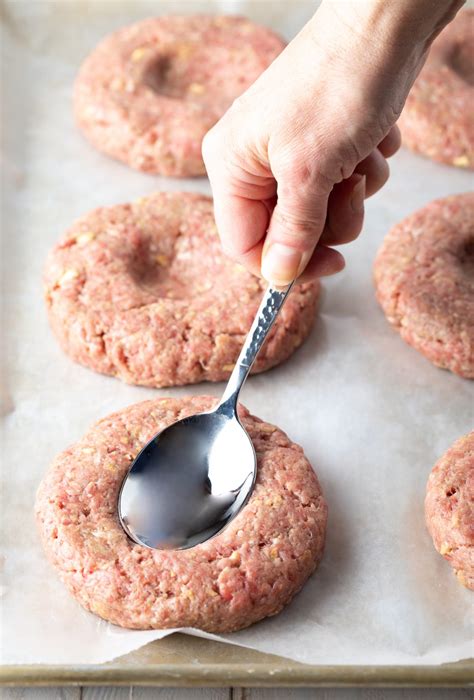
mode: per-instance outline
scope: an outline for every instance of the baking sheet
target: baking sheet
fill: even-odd
[[[302,446],[318,472],[330,507],[327,549],[321,567],[290,607],[278,616],[239,633],[222,637],[200,634],[312,664],[436,664],[472,656],[473,611],[471,594],[457,584],[448,565],[435,552],[423,525],[423,500],[426,478],[434,462],[458,436],[472,429],[474,384],[437,369],[404,344],[389,327],[375,302],[371,280],[371,261],[387,229],[399,219],[434,198],[472,188],[472,174],[431,163],[405,151],[392,160],[392,177],[384,191],[368,202],[364,235],[346,249],[347,269],[327,282],[318,320],[308,342],[285,365],[248,381],[242,398],[254,413],[282,427]],[[94,151],[74,129],[71,113],[71,85],[80,60],[102,35],[123,24],[159,12],[176,11],[176,3],[95,1],[39,2],[3,2],[2,83],[4,120],[2,233],[4,454],[2,485],[3,565],[2,659],[4,663],[96,664],[123,654],[161,636],[162,632],[131,632],[107,624],[82,610],[68,595],[42,557],[32,515],[35,489],[53,455],[80,436],[94,420],[131,403],[160,394],[178,396],[204,392],[219,396],[221,384],[156,391],[127,386],[77,366],[61,354],[48,329],[42,301],[41,268],[48,249],[74,218],[95,206],[130,200],[158,189],[209,191],[206,179],[179,181],[138,174]],[[317,2],[180,2],[179,12],[216,11],[241,12],[282,32],[289,39],[312,12]]]

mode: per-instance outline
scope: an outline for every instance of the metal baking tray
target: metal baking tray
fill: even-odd
[[[434,666],[415,666],[411,665],[375,666],[371,665],[349,666],[335,665],[329,666],[300,664],[277,656],[265,654],[235,645],[220,643],[181,634],[175,634],[160,640],[156,641],[111,662],[99,665],[53,666],[48,665],[4,666],[0,672],[0,683],[7,685],[29,686],[38,685],[48,686],[69,685],[134,685],[172,687],[221,687],[226,686],[249,687],[321,687],[325,686],[402,687],[424,686],[455,687],[474,686],[474,660]]]

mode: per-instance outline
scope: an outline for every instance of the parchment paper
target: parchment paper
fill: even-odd
[[[327,282],[318,320],[308,342],[285,365],[247,381],[242,399],[254,413],[284,428],[303,447],[320,477],[330,508],[327,548],[321,568],[291,605],[279,616],[222,639],[304,662],[335,664],[434,664],[472,656],[472,595],[456,583],[450,568],[434,550],[423,521],[423,499],[427,476],[436,459],[473,424],[473,384],[434,367],[393,333],[374,299],[370,269],[376,250],[391,225],[434,198],[472,188],[472,176],[402,151],[392,162],[392,178],[383,191],[368,202],[364,235],[346,249],[347,269]],[[76,217],[96,206],[127,201],[159,189],[210,191],[206,179],[176,181],[140,174],[95,152],[74,128],[71,112],[71,85],[80,61],[103,34],[121,25],[159,12],[241,11],[291,37],[316,8],[314,2],[130,2],[69,0],[62,2],[8,2],[3,5],[3,109],[4,113],[3,224],[3,342],[5,452],[2,493],[4,556],[2,655],[4,663],[94,663],[111,659],[169,632],[132,632],[113,627],[85,612],[72,600],[42,556],[33,519],[34,492],[53,455],[80,437],[94,420],[131,403],[158,395],[221,394],[221,384],[156,391],[127,386],[74,364],[61,353],[48,328],[42,300],[41,269],[48,249]]]

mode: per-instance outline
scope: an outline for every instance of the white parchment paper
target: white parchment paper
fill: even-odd
[[[408,346],[389,327],[375,301],[370,270],[376,250],[391,225],[431,199],[472,188],[472,175],[402,152],[392,160],[392,178],[383,191],[368,202],[364,236],[346,249],[347,269],[327,282],[318,321],[307,343],[285,365],[249,380],[242,399],[254,413],[284,428],[305,450],[321,479],[330,509],[327,548],[321,567],[294,602],[279,616],[222,639],[304,662],[336,664],[434,664],[472,656],[472,595],[456,583],[450,568],[434,550],[423,522],[423,499],[427,476],[436,459],[473,424],[473,384],[436,368]],[[264,0],[249,2],[118,2],[111,0],[18,1],[3,3],[3,69],[2,82],[4,122],[3,165],[3,397],[5,454],[2,485],[3,583],[2,659],[6,663],[90,663],[107,661],[169,632],[129,632],[109,625],[87,613],[71,599],[42,556],[33,519],[34,492],[53,455],[81,436],[92,422],[114,410],[158,394],[179,396],[203,392],[219,395],[223,386],[211,385],[156,391],[131,387],[76,365],[61,353],[48,328],[42,301],[41,268],[48,249],[76,217],[96,206],[130,200],[158,189],[210,191],[206,179],[176,181],[140,174],[95,152],[74,128],[71,112],[71,86],[80,61],[102,36],[118,26],[159,12],[239,11],[282,32],[289,40],[314,10],[317,3]]]

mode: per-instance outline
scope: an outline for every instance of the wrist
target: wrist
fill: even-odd
[[[323,0],[318,10],[302,32],[312,42],[320,56],[324,55],[326,64],[337,67],[337,71],[348,87],[359,94],[361,103],[368,104],[383,113],[385,108],[396,117],[401,110],[409,90],[424,61],[431,42],[446,24],[452,19],[463,4],[463,0],[398,0],[394,2],[383,0],[362,0],[358,2],[348,2],[344,0]]]
[[[465,4],[465,0],[398,0],[394,1],[380,0],[363,0],[359,2],[347,2],[347,0],[323,0],[319,11],[336,13],[340,19],[355,30],[363,32],[368,44],[375,38],[381,38],[384,42],[407,45],[422,44],[427,48],[440,31],[453,19],[459,9]]]

